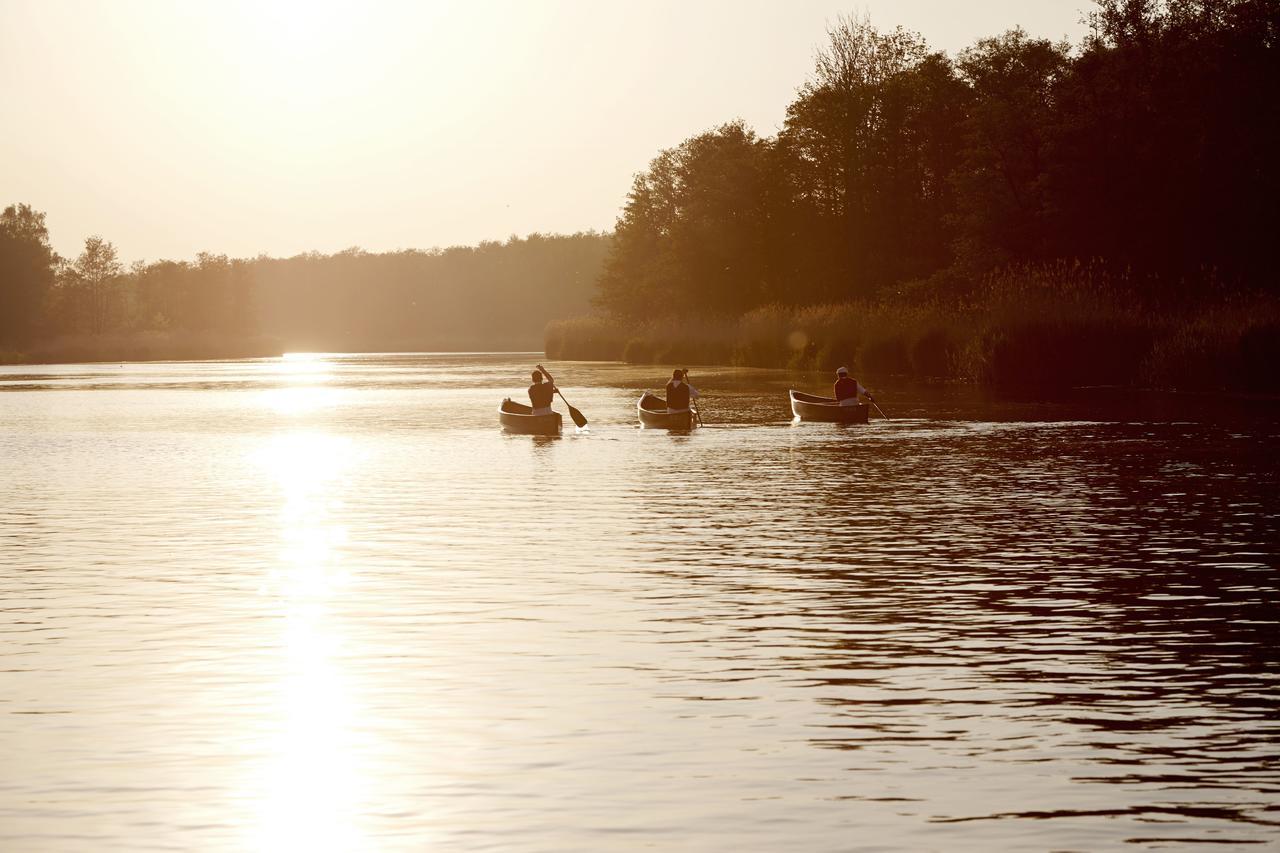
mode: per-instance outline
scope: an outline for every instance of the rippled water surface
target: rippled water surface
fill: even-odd
[[[988,401],[969,389],[874,386],[893,421],[858,427],[788,423],[787,385],[821,391],[827,378],[761,371],[695,370],[708,427],[689,436],[634,428],[638,391],[663,383],[660,370],[607,365],[548,364],[591,429],[552,440],[501,434],[495,412],[501,396],[521,394],[533,356],[414,356],[0,368],[0,850],[202,849],[805,850],[1168,849],[1280,844],[1280,697],[1277,422],[1273,410],[1195,398],[1134,400],[1101,390],[1049,405]]]

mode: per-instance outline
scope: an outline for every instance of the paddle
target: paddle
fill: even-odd
[[[699,408],[695,403],[691,395],[690,402],[690,407],[699,427],[705,426],[700,414]],[[688,374],[687,368],[682,370],[683,379],[686,385],[689,385]]]
[[[891,420],[883,411],[878,405],[872,396],[868,392],[866,395],[868,400],[870,400],[872,404],[883,419],[887,420]]]
[[[568,408],[571,418],[578,428],[585,428],[588,422],[586,417],[577,409],[569,404],[557,387],[556,392]],[[554,385],[554,381],[551,376],[541,364],[535,365],[548,379]]]

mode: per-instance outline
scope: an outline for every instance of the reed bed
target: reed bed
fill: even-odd
[[[962,298],[841,303],[809,306],[767,305],[737,317],[659,318],[641,324],[598,315],[554,322],[547,327],[545,344],[548,358],[619,361],[666,365],[705,364],[827,370],[844,364],[867,376],[899,375],[972,382],[1017,392],[1095,385],[1266,392],[1280,391],[1274,368],[1280,364],[1280,302],[1270,296],[1212,293],[1212,308],[1196,297],[1158,306],[1139,302],[1125,280],[1083,264],[1059,264],[1046,267],[1011,269],[989,277]]]

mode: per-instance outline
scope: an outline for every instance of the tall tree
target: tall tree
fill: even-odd
[[[95,235],[86,239],[84,249],[70,268],[74,278],[74,286],[78,291],[84,309],[82,313],[88,331],[94,334],[101,334],[109,328],[119,306],[113,299],[124,270],[113,244],[99,236]]]
[[[892,202],[890,182],[901,154],[895,146],[894,113],[887,99],[889,82],[924,60],[928,51],[921,37],[900,27],[886,33],[879,32],[867,18],[841,18],[828,30],[828,42],[817,54],[814,77],[802,88],[798,98],[790,105],[780,142],[794,153],[798,182],[808,190],[802,195],[836,246],[824,289],[828,298],[865,296],[892,279],[892,254],[878,238],[877,230],[884,227],[885,201]]]
[[[961,256],[971,270],[983,270],[1013,261],[1045,260],[1052,256],[1052,237],[1044,177],[1048,166],[1049,132],[1054,118],[1055,86],[1069,70],[1068,46],[1030,37],[1022,29],[1014,29],[1000,36],[984,39],[960,54],[959,66],[974,95],[965,131],[963,163],[957,177],[961,200],[960,221]]]
[[[1272,281],[1273,210],[1280,185],[1275,153],[1280,145],[1280,5],[1272,0],[1102,0],[1091,20],[1093,33],[1069,73],[1056,88],[1053,152],[1046,183],[1056,215],[1057,255],[1104,258],[1112,264],[1170,282],[1211,267],[1221,276],[1261,283]]]
[[[19,345],[29,342],[37,331],[37,325],[46,295],[52,286],[57,258],[50,245],[44,214],[25,204],[7,206],[0,215],[0,343]]]
[[[624,316],[666,315],[688,310],[710,313],[734,312],[761,303],[770,292],[764,256],[765,212],[764,206],[769,147],[739,120],[689,139],[653,159],[648,170],[637,176],[615,231],[614,244],[600,279],[600,301],[607,309]]]

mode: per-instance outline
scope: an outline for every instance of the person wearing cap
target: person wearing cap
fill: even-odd
[[[841,406],[849,406],[858,405],[859,395],[865,396],[869,399],[874,399],[868,390],[855,379],[850,377],[848,369],[842,366],[837,371],[837,380],[834,385],[834,396]]]
[[[549,373],[546,373],[545,368],[540,368],[532,372],[533,383],[528,389],[528,394],[531,401],[532,415],[546,415],[552,413],[552,404],[557,390]]]
[[[688,381],[688,370],[674,369],[672,378],[666,385],[667,412],[686,412],[690,410],[690,400],[699,398],[699,392]]]

